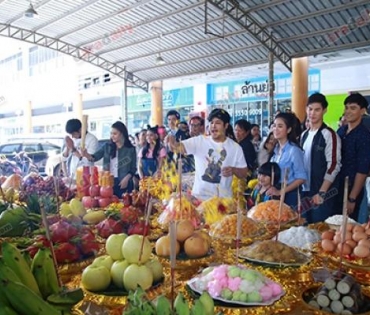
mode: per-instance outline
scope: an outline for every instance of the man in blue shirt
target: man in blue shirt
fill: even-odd
[[[348,201],[347,205],[348,213],[352,219],[358,220],[360,206],[364,193],[364,185],[370,170],[370,132],[362,123],[362,118],[365,113],[368,106],[367,100],[360,93],[353,93],[346,98],[344,102],[345,108],[345,117],[347,121],[347,125],[343,126],[337,131],[342,141],[342,167],[339,174],[340,186],[337,202],[338,209],[343,208],[344,181],[345,177],[349,177],[348,194]]]

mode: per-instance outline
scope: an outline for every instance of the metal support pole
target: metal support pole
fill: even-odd
[[[122,121],[126,126],[128,129],[128,119],[127,106],[128,108],[127,99],[127,81],[125,78],[123,81],[123,87],[121,93],[121,119]]]
[[[268,107],[269,123],[270,125],[274,118],[274,92],[275,88],[274,79],[274,54],[275,53],[271,52],[269,54],[269,61],[268,65],[269,69],[269,90]]]

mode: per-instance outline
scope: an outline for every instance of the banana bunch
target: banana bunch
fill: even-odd
[[[83,293],[81,289],[67,292],[62,290],[59,286],[56,272],[51,255],[50,249],[40,249],[34,258],[30,265],[20,251],[12,244],[5,242],[2,245],[2,257],[0,260],[0,314],[11,315],[61,315],[65,311],[70,311],[73,306],[83,299]]]
[[[199,298],[195,300],[193,305],[189,306],[189,302],[185,300],[184,295],[180,292],[177,296],[174,302],[174,308],[172,309],[169,299],[164,296],[160,296],[153,302],[148,300],[145,296],[145,292],[139,287],[135,292],[130,294],[128,298],[129,302],[128,307],[123,311],[123,315],[127,314],[134,315],[214,315],[214,302],[210,295],[205,290]]]

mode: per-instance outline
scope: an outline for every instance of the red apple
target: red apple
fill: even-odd
[[[99,198],[99,207],[104,208],[111,204],[111,198]]]
[[[97,200],[94,198],[90,196],[83,196],[82,199],[82,203],[85,209],[94,208],[98,207],[99,204]]]
[[[98,185],[93,185],[91,186],[90,186],[89,190],[90,196],[94,197],[99,196],[100,196],[100,186]]]
[[[113,195],[113,188],[110,186],[102,186],[100,189],[100,196],[104,198],[111,198]]]

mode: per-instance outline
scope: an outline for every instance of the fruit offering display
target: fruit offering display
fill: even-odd
[[[71,224],[67,219],[62,219],[50,226],[51,241],[53,242],[56,259],[59,264],[71,263],[83,260],[92,256],[97,255],[101,248],[101,244],[97,241],[93,232],[88,227],[77,224]],[[49,247],[49,242],[45,235],[38,235],[34,237],[34,241],[27,249],[31,257],[34,257],[40,248]]]
[[[268,305],[281,298],[284,293],[283,287],[279,284],[266,277],[257,271],[240,266],[223,264],[215,267],[209,267],[203,270],[201,274],[190,280],[188,284],[191,289],[199,293],[206,291],[209,293],[212,298],[231,303],[249,305]]]
[[[252,245],[247,247],[240,250],[239,257],[244,258],[251,261],[260,262],[270,264],[297,265],[304,264],[310,261],[309,257],[293,248],[282,243],[278,241],[272,240],[266,240],[257,242]]]
[[[338,255],[342,252],[345,257],[351,259],[361,259],[370,260],[370,228],[369,224],[365,224],[361,225],[357,224],[349,223],[346,226],[345,240],[342,239],[343,235],[342,231],[342,227],[337,230],[330,230],[323,232],[321,236],[322,238],[321,245],[322,249],[326,252],[334,253]]]
[[[52,258],[50,249],[44,247],[38,251],[30,264],[24,259],[21,253],[16,247],[9,243],[4,242],[2,245],[2,258],[0,261],[0,314],[37,315],[43,314],[52,315],[70,314],[72,308],[83,299],[84,295],[81,289],[66,291],[60,288],[57,275]]]
[[[128,296],[128,304],[121,315],[139,314],[156,315],[180,315],[184,314],[201,315],[214,315],[214,302],[206,290],[194,301],[193,305],[189,305],[189,303],[181,292],[178,293],[174,301],[173,309],[172,309],[170,300],[166,296],[162,295],[153,300],[149,300],[146,296],[144,291],[140,287],[134,292],[130,292]]]
[[[231,214],[223,217],[219,222],[215,223],[210,226],[210,234],[213,238],[218,239],[230,239],[235,240],[237,236],[237,220],[238,214]],[[259,225],[258,223],[247,217],[243,215],[241,222],[241,238],[249,238],[257,236],[264,232],[264,228]]]
[[[194,205],[188,196],[184,195],[180,198],[179,195],[173,195],[170,199],[168,203],[163,211],[158,218],[158,223],[166,228],[170,221],[184,220],[185,219],[191,221],[194,227],[198,227],[201,222],[201,216],[197,211]]]
[[[262,202],[253,207],[252,209],[247,212],[247,216],[252,219],[256,221],[264,222],[269,223],[275,223],[279,221],[279,209],[280,201],[276,200],[270,200],[268,201]],[[281,215],[280,219],[282,223],[287,223],[297,219],[297,213],[291,209],[287,204],[283,204],[281,211]]]
[[[122,234],[111,235],[106,242],[106,250],[107,254],[96,258],[91,265],[87,266],[82,272],[81,285],[88,291],[104,294],[108,292],[114,292],[118,295],[126,295],[129,290],[135,290],[140,286],[143,290],[147,290],[155,284],[160,282],[164,277],[162,264],[156,259],[151,257],[152,251],[150,242],[145,236],[139,235],[128,235],[121,233]],[[140,253],[142,247],[142,253]]]
[[[124,233],[130,235],[134,234],[149,235],[150,231],[150,223],[147,227],[145,221],[142,217],[143,213],[140,208],[135,207],[131,205],[124,205],[124,206],[117,204],[117,207],[111,209],[104,212],[105,218],[95,225],[99,236],[106,238],[113,234]],[[91,210],[83,219],[85,221],[87,220],[100,219],[101,214],[95,210]]]
[[[231,213],[235,213],[237,210],[237,204],[233,198],[221,198],[216,196],[202,202],[197,208],[197,211],[202,214],[203,217],[206,224],[212,224],[219,221],[226,215]]]
[[[39,199],[52,198],[54,202],[55,212],[56,208],[55,204],[61,200],[67,200],[72,197],[73,197],[73,193],[71,191],[66,185],[61,178],[50,176],[44,178],[38,174],[34,174],[34,175],[26,177],[22,182],[20,189],[19,196],[20,201],[27,202],[28,198],[35,196]],[[59,196],[57,201],[56,194]]]
[[[329,313],[340,314],[356,314],[368,312],[370,308],[370,302],[368,298],[362,294],[361,286],[357,283],[353,277],[347,274],[336,272],[334,272],[331,276],[326,279],[325,283],[313,292],[309,292],[304,295],[304,300],[312,307]]]
[[[278,236],[278,240],[283,243],[291,247],[302,249],[311,249],[316,242],[320,241],[321,237],[320,233],[317,231],[303,226],[295,227],[293,226],[286,230],[279,232]]]
[[[211,250],[211,238],[207,232],[203,230],[195,230],[195,229],[191,221],[187,220],[179,220],[176,225],[176,237],[177,241],[176,246],[176,255],[181,259],[194,259],[203,257],[209,254]],[[156,241],[155,248],[156,254],[161,257],[170,258],[170,235],[168,234],[161,237]]]

